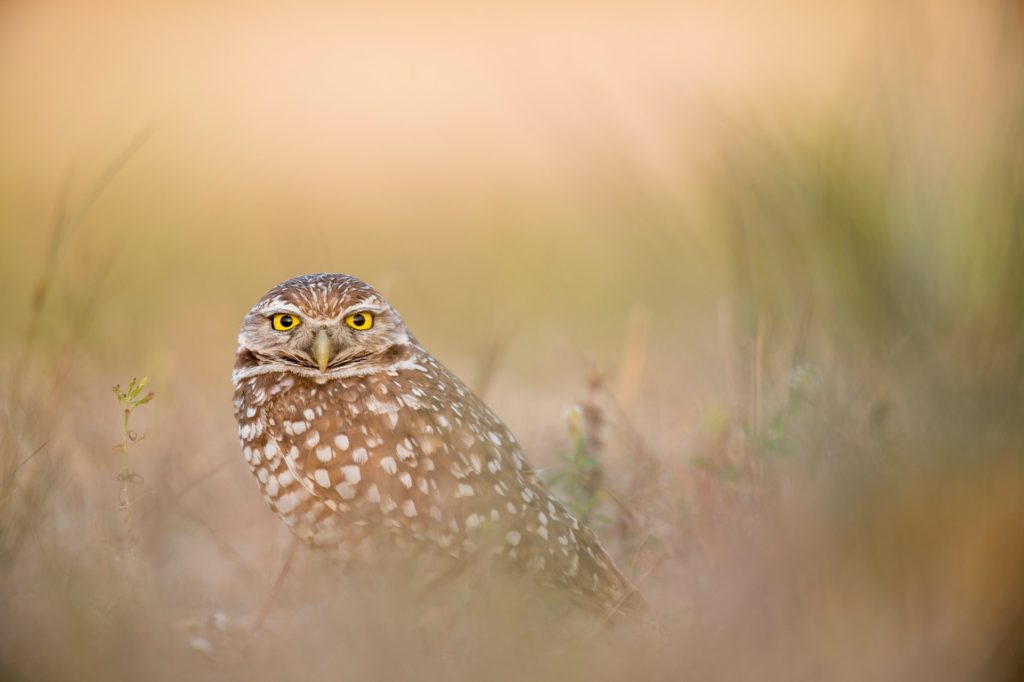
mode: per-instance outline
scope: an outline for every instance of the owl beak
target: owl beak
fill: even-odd
[[[312,354],[318,365],[321,372],[325,372],[334,354],[333,345],[326,331],[322,329],[317,332],[312,348]]]

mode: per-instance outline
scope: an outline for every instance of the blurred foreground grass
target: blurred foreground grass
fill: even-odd
[[[291,679],[302,676],[354,679],[1012,679],[1024,669],[1024,97],[1020,15],[1010,12],[985,45],[983,88],[972,75],[930,80],[905,60],[883,61],[829,112],[799,117],[759,115],[717,130],[710,153],[678,192],[629,163],[629,149],[581,180],[583,190],[554,195],[501,187],[465,203],[326,215],[295,201],[180,205],[151,165],[133,175],[131,158],[103,191],[123,196],[115,211],[102,203],[54,238],[42,214],[5,215],[3,373],[0,449],[0,677],[7,679]],[[500,583],[417,595],[408,565],[376,576],[346,575],[302,551],[263,629],[250,631],[291,542],[259,498],[235,443],[229,380],[235,330],[249,305],[269,286],[299,271],[347,270],[381,286],[424,343],[486,396],[581,513],[587,513],[654,607],[653,623],[606,628],[551,618],[540,596]],[[141,479],[131,492],[134,536],[127,536],[118,503],[121,421],[108,388],[134,373],[147,374],[160,397],[133,416],[132,466]],[[73,216],[97,185],[76,169],[64,211]]]

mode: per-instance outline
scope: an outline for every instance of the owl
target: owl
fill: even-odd
[[[565,590],[576,602],[606,614],[642,611],[643,602],[593,534],[554,498],[525,458],[512,432],[472,391],[420,345],[391,305],[373,288],[357,278],[340,274],[318,274],[295,277],[271,289],[246,315],[240,332],[233,374],[235,416],[244,456],[268,504],[298,538],[316,550],[349,562],[371,554],[376,547],[427,549],[457,563],[492,558],[495,565],[529,575],[542,584]]]

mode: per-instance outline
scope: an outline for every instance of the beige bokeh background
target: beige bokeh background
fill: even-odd
[[[230,639],[209,620],[219,610],[232,625],[250,623],[279,570],[290,539],[262,503],[238,452],[230,406],[230,370],[240,318],[265,290],[296,273],[339,270],[363,277],[386,293],[423,344],[486,397],[542,467],[560,472],[571,440],[564,412],[580,400],[594,400],[606,418],[602,459],[608,489],[598,530],[658,608],[659,632],[619,632],[601,646],[573,641],[564,657],[535,662],[537,677],[555,679],[630,675],[792,679],[996,679],[1010,663],[1020,607],[1021,420],[1020,203],[1021,9],[1015,2],[652,1],[599,3],[7,2],[0,6],[0,278],[4,299],[0,563],[3,586],[0,668],[18,677],[285,675],[287,657],[353,634],[344,603],[310,610],[339,579],[317,558],[302,554],[266,633]],[[382,642],[397,635],[385,608],[347,648],[318,653],[312,671],[344,659],[365,678],[479,676],[490,662],[514,671],[518,657],[488,641],[475,658],[416,648],[402,668]],[[157,397],[135,415],[139,547],[124,560],[117,500],[119,417],[108,387],[146,374]],[[52,659],[54,641],[75,653]]]

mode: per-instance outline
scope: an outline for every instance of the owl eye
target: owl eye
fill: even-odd
[[[362,331],[371,328],[374,322],[372,314],[367,312],[361,312],[348,315],[345,319],[345,323],[353,329]]]
[[[299,318],[293,315],[285,313],[274,314],[272,318],[272,325],[275,330],[280,331],[288,331],[298,326],[301,322]]]

